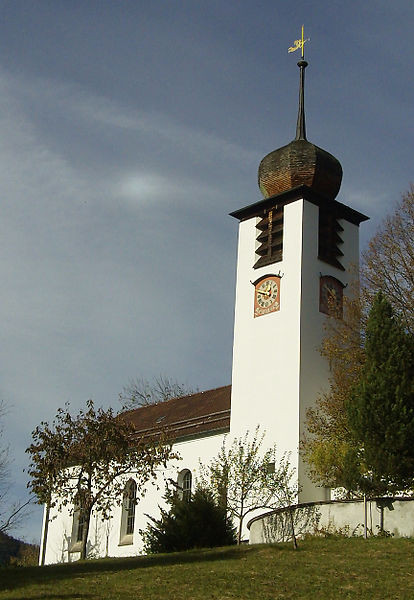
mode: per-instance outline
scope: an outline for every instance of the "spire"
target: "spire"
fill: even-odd
[[[269,198],[301,186],[306,186],[321,196],[327,199],[334,199],[339,191],[342,178],[342,167],[336,158],[324,150],[309,142],[306,137],[304,101],[304,89],[305,69],[308,65],[304,57],[304,46],[308,39],[304,39],[303,25],[301,39],[295,40],[293,45],[288,49],[288,53],[301,49],[301,58],[297,64],[300,70],[299,104],[295,139],[288,144],[269,153],[261,161],[258,172],[258,183],[264,198]]]
[[[299,99],[298,115],[297,119],[296,134],[295,140],[306,140],[305,112],[304,107],[304,89],[305,69],[309,64],[302,58],[297,64],[300,69],[300,76]]]
[[[304,49],[305,43],[311,38],[304,39],[304,27],[302,24],[301,35],[301,39],[295,41],[293,46],[288,49],[288,53],[293,52],[300,48],[301,52],[301,60],[297,64],[300,69],[299,103],[297,123],[295,140],[307,140],[306,135],[304,104],[304,83],[305,75],[304,71],[308,64],[304,58]]]

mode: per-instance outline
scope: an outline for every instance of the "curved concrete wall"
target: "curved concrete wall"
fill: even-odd
[[[337,533],[348,536],[363,534],[364,526],[364,505],[363,500],[344,500],[301,504],[292,507],[296,536],[301,537],[307,534],[316,535]],[[396,537],[414,537],[414,498],[408,497],[386,498],[367,500],[367,523],[369,534],[374,535],[379,532],[382,518],[384,530],[392,534]],[[288,509],[279,509],[256,518],[249,522],[248,526],[250,530],[249,543],[271,543],[289,541],[291,534],[290,518]]]

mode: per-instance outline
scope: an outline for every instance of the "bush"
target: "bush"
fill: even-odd
[[[207,490],[199,488],[194,493],[189,500],[180,499],[177,494],[167,494],[166,499],[170,506],[169,510],[161,509],[161,516],[158,520],[150,517],[151,522],[142,533],[144,541],[144,548],[147,553],[175,552],[194,548],[213,547],[233,544],[236,542],[235,531],[226,513],[225,509],[216,503],[211,493]]]
[[[15,566],[21,567],[34,566],[38,566],[39,562],[39,551],[40,549],[38,545],[28,544],[22,544],[16,556],[10,558],[10,565]]]

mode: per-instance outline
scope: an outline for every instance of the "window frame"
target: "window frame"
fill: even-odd
[[[177,480],[177,486],[178,492],[180,499],[189,502],[191,498],[192,494],[192,479],[193,479],[191,470],[185,468],[179,472]]]
[[[121,516],[119,545],[129,545],[133,544],[134,533],[136,517],[137,491],[137,485],[135,479],[129,479],[124,488],[121,506]]]
[[[81,552],[82,548],[83,529],[86,525],[86,521],[84,512],[79,505],[75,504],[74,506],[72,520],[72,528],[69,547],[69,552],[73,553],[77,552]]]

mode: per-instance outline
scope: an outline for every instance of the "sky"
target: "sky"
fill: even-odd
[[[321,1],[215,0],[36,0],[0,0],[0,262],[1,292],[0,397],[8,406],[2,444],[9,444],[12,459],[10,501],[26,498],[27,447],[33,430],[41,421],[50,421],[66,401],[76,413],[90,397],[99,405],[120,409],[119,394],[133,377],[152,378],[163,374],[201,391],[231,383],[231,372],[237,223],[228,213],[260,200],[256,171],[262,156],[294,139],[298,99],[298,55],[286,52],[305,25],[307,61],[305,100],[308,139],[338,157],[344,170],[343,184],[337,199],[372,218],[361,226],[361,250],[412,181],[413,76],[412,32],[414,13],[412,0]],[[41,510],[38,506],[15,534],[29,541],[40,539]]]

